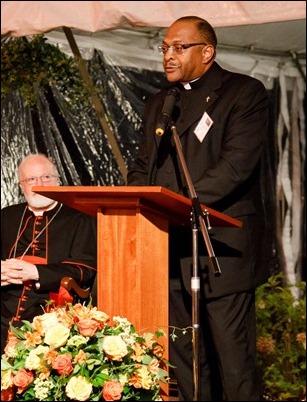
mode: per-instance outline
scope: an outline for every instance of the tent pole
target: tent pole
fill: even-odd
[[[80,72],[88,88],[90,95],[91,100],[95,110],[97,114],[101,125],[109,141],[112,150],[119,167],[121,173],[126,184],[127,168],[117,143],[116,139],[107,122],[105,118],[105,111],[103,106],[98,95],[87,69],[70,28],[62,27],[65,34],[75,58]]]

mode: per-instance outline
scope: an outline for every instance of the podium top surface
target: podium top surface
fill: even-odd
[[[60,202],[66,205],[91,215],[96,216],[98,211],[105,213],[116,210],[139,209],[150,209],[167,217],[171,223],[179,225],[189,225],[192,203],[190,199],[165,188],[158,186],[33,186],[31,190]],[[205,206],[201,205],[202,210],[207,212],[211,226],[219,226],[242,227],[242,222],[236,219]]]

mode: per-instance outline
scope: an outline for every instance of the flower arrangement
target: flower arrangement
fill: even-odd
[[[160,382],[169,382],[169,377],[166,368],[169,364],[163,357],[163,346],[157,342],[157,337],[165,335],[163,331],[158,331],[154,334],[150,333],[138,334],[132,324],[125,318],[114,316],[111,324],[109,316],[95,307],[69,303],[64,306],[52,307],[50,311],[34,318],[32,322],[24,321],[21,328],[12,328],[1,362],[1,400],[78,401],[122,401],[135,400],[162,401]]]

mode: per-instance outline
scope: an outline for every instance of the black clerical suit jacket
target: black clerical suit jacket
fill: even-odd
[[[171,125],[175,125],[180,138],[185,159],[195,190],[200,202],[210,207],[242,221],[244,228],[224,227],[215,227],[209,232],[213,249],[221,270],[221,275],[216,278],[208,261],[204,238],[199,234],[199,244],[201,288],[202,297],[211,298],[251,289],[265,282],[269,275],[269,251],[267,246],[265,226],[265,214],[260,184],[261,158],[268,132],[268,97],[264,86],[260,81],[249,76],[226,71],[214,62],[210,69],[197,81],[190,83],[191,89],[187,90],[179,83],[180,96],[171,116]],[[142,130],[143,134],[138,154],[128,173],[128,185],[159,185],[188,196],[187,188],[170,127],[161,137],[155,134],[156,129],[166,95],[166,90],[162,90],[149,99],[146,105]],[[170,227],[170,276],[176,276],[181,271],[186,288],[190,289],[190,280],[192,273],[192,242],[191,227]]]

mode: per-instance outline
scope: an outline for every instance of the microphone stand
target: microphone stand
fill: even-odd
[[[175,125],[171,124],[171,129],[177,151],[187,184],[192,205],[192,230],[193,274],[191,280],[192,302],[192,322],[193,362],[193,378],[194,384],[193,397],[193,401],[199,401],[199,377],[200,379],[199,370],[199,334],[200,330],[199,317],[199,307],[200,279],[198,273],[198,244],[197,240],[198,236],[198,228],[200,228],[208,252],[209,260],[215,276],[220,276],[221,272],[218,261],[214,253],[208,232],[211,228],[208,216],[208,211],[203,211],[190,176],[182,150],[182,146]],[[208,228],[205,223],[204,217],[206,217]]]

